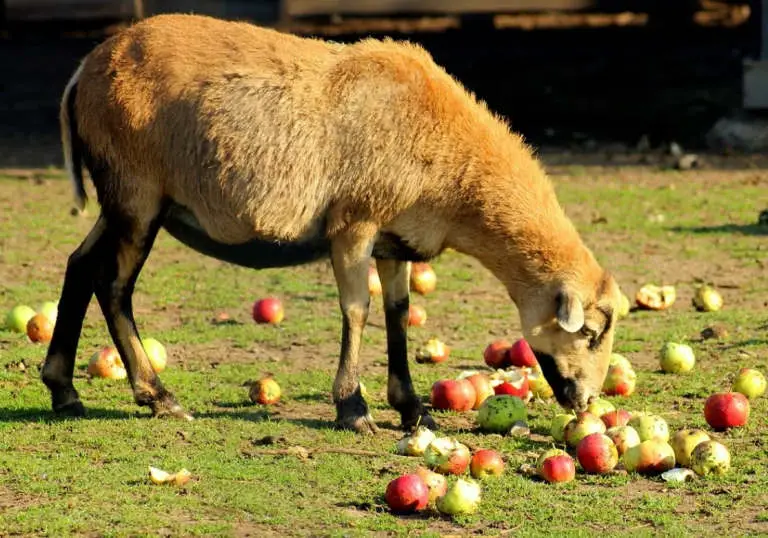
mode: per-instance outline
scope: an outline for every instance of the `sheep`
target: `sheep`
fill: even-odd
[[[250,268],[285,267],[329,257],[338,288],[342,322],[340,357],[333,389],[337,426],[368,434],[377,430],[360,391],[358,356],[369,309],[367,277],[371,257],[375,259],[383,287],[388,357],[388,403],[401,414],[402,427],[437,426],[414,389],[408,368],[406,338],[409,297],[409,262],[431,260],[448,247],[475,258],[502,282],[519,313],[522,330],[562,406],[582,411],[599,392],[608,369],[620,292],[612,275],[600,266],[561,207],[545,171],[523,139],[440,67],[423,48],[405,41],[365,39],[348,45],[300,37],[246,23],[192,15],[157,15],[137,23],[99,44],[85,57],[64,90],[60,113],[64,156],[79,209],[87,203],[82,168],[89,170],[101,211],[90,233],[68,259],[60,302],[60,313],[41,373],[56,412],[80,417],[85,411],[71,377],[86,308],[95,293],[116,348],[126,364],[136,404],[150,407],[153,414],[192,419],[150,367],[134,322],[132,298],[135,283],[161,226],[183,243],[206,255]]]

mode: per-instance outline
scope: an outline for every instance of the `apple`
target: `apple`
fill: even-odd
[[[478,410],[476,418],[477,423],[481,430],[492,432],[505,433],[509,431],[516,422],[527,421],[527,412],[524,401],[517,397],[505,395],[495,395],[486,399]]]
[[[710,426],[716,430],[724,430],[730,428],[743,426],[746,424],[750,414],[750,409],[749,400],[742,394],[738,392],[729,392],[727,393],[717,393],[712,395],[706,400],[704,410],[705,419]]]
[[[436,437],[434,433],[425,426],[418,426],[412,434],[406,436],[398,442],[397,451],[400,454],[410,456],[423,456],[427,447]]]
[[[576,447],[583,438],[593,433],[605,433],[606,429],[605,425],[600,418],[588,412],[582,412],[577,414],[575,420],[569,422],[565,427],[565,440],[568,446],[572,447]]]
[[[615,407],[610,401],[600,398],[593,398],[589,403],[586,410],[596,416],[601,417],[606,414],[610,412],[615,411]]]
[[[478,409],[487,398],[495,394],[494,388],[491,385],[490,379],[485,375],[481,373],[476,373],[466,378],[474,387],[476,396],[474,405],[473,405],[472,409]]]
[[[58,302],[47,301],[42,304],[38,310],[38,312],[46,316],[51,322],[55,326],[58,314]]]
[[[481,499],[481,490],[479,485],[473,480],[465,480],[460,478],[452,484],[444,496],[438,498],[436,505],[438,510],[442,513],[449,515],[457,515],[473,513],[477,508]]]
[[[19,333],[26,333],[27,324],[31,318],[35,316],[36,312],[30,307],[26,305],[15,305],[6,316],[5,325],[8,330]]]
[[[515,396],[523,400],[527,399],[529,391],[529,385],[526,373],[518,369],[504,372],[503,381],[493,387],[495,395],[508,395]]]
[[[661,417],[657,415],[647,414],[641,414],[633,416],[627,424],[631,426],[636,430],[640,437],[641,441],[653,439],[658,439],[665,442],[669,442],[669,430],[667,422]]]
[[[265,376],[253,384],[250,389],[249,396],[252,402],[264,405],[270,405],[278,402],[281,396],[281,388],[272,376]]]
[[[726,446],[716,441],[710,440],[698,444],[691,454],[691,468],[699,475],[703,476],[711,474],[720,475],[726,474],[730,467],[730,454]]]
[[[617,449],[619,456],[623,455],[628,449],[641,443],[639,435],[635,429],[628,425],[622,425],[620,426],[614,426],[607,429],[606,434],[613,442]]]
[[[623,319],[629,316],[630,310],[630,302],[628,297],[622,292],[620,298],[620,302],[619,307],[617,313],[618,319]]]
[[[534,353],[527,341],[522,338],[518,340],[507,350],[506,363],[513,366],[522,367],[533,367],[539,364]]]
[[[564,455],[568,455],[564,450],[556,448],[550,448],[545,451],[538,456],[536,464],[536,468],[537,472],[541,475],[542,468],[544,461],[551,457],[555,456]]]
[[[433,408],[443,410],[467,411],[473,408],[476,401],[476,393],[473,385],[468,379],[447,379],[435,382],[432,387],[430,399]]]
[[[448,357],[450,352],[450,348],[437,338],[430,338],[423,347],[417,350],[415,359],[417,363],[439,363],[445,361]]]
[[[410,289],[422,295],[425,295],[435,290],[436,286],[436,275],[434,271],[428,263],[418,262],[413,262],[411,266],[410,279]]]
[[[618,426],[622,426],[627,425],[632,416],[632,414],[626,410],[622,409],[618,409],[603,414],[600,418],[605,424],[607,428]]]
[[[533,395],[536,397],[544,399],[552,398],[554,394],[553,390],[544,376],[540,369],[533,369],[528,375],[529,388]]]
[[[54,328],[52,321],[46,316],[38,313],[33,316],[27,323],[26,332],[28,337],[32,342],[41,343],[46,343],[51,341]]]
[[[723,299],[721,294],[713,287],[706,285],[701,285],[696,288],[692,303],[697,310],[704,312],[712,312],[720,310],[723,305]]]
[[[486,364],[493,369],[498,369],[507,367],[507,351],[512,347],[509,341],[505,339],[498,339],[489,344],[484,351],[483,357]]]
[[[470,463],[470,472],[472,477],[480,479],[486,478],[490,476],[498,476],[502,474],[504,470],[504,463],[500,455],[494,450],[483,449],[476,452],[472,456]]]
[[[378,296],[382,294],[382,284],[376,268],[370,265],[368,273],[368,288],[370,296]]]
[[[733,383],[732,388],[733,392],[738,392],[744,395],[749,399],[753,399],[758,397],[765,393],[768,384],[764,375],[758,370],[747,368],[742,368],[738,373]]]
[[[636,472],[644,474],[658,474],[673,468],[675,465],[675,454],[673,448],[666,442],[656,438],[643,441],[637,445],[627,449],[622,458],[625,469],[629,472]]]
[[[630,361],[625,357],[617,353],[611,353],[609,360],[609,366],[619,366],[629,370],[633,370],[634,368]]]
[[[566,453],[549,456],[542,463],[539,473],[541,477],[549,483],[563,483],[568,482],[574,479],[576,471],[575,467],[575,463],[572,457]]]
[[[664,372],[671,373],[682,373],[691,371],[695,364],[695,356],[691,347],[685,344],[681,344],[672,342],[669,342],[663,345],[659,353],[660,366]]]
[[[422,478],[429,491],[428,503],[433,503],[440,497],[446,494],[448,484],[447,479],[444,475],[434,472],[420,465],[416,470],[416,474]]]
[[[429,490],[423,479],[418,474],[405,474],[389,482],[386,489],[385,498],[389,507],[393,512],[400,513],[409,513],[422,510],[427,507],[429,500]]]
[[[593,433],[583,438],[578,444],[576,450],[578,460],[582,467],[587,473],[598,474],[604,474],[612,470],[618,463],[619,456],[617,448],[611,438],[604,434],[600,433]]]
[[[411,326],[419,327],[423,326],[426,322],[427,318],[427,314],[425,309],[421,306],[417,305],[410,305],[408,315],[408,325]]]
[[[270,297],[269,298],[261,299],[255,302],[252,313],[253,319],[258,323],[279,324],[284,318],[284,310],[281,302],[278,298]]]
[[[127,377],[127,372],[116,348],[112,347],[105,347],[93,354],[89,361],[87,372],[91,377],[98,377],[110,379],[123,379]]]
[[[164,346],[157,340],[153,338],[141,339],[146,354],[153,369],[157,374],[165,369],[167,362],[167,352]]]
[[[577,418],[574,414],[556,414],[552,421],[550,428],[550,433],[556,442],[561,442],[565,441],[565,430],[568,424]]]
[[[677,464],[683,467],[690,467],[691,459],[691,454],[698,444],[710,440],[710,436],[702,430],[694,429],[684,429],[676,432],[672,437],[670,443],[674,451]]]
[[[649,284],[642,287],[636,294],[636,301],[639,306],[647,309],[658,310],[662,310],[668,308],[675,302],[676,296],[676,292],[674,286],[658,286]]]
[[[467,447],[453,438],[441,437],[431,441],[424,453],[424,459],[428,467],[437,472],[444,474],[454,474],[459,475],[464,473],[468,468],[470,461],[470,451]]]
[[[636,374],[633,368],[616,364],[609,367],[603,386],[602,391],[607,395],[612,395],[629,396],[634,392],[636,385]]]

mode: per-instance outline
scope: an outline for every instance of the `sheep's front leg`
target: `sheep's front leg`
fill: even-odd
[[[333,238],[331,245],[331,259],[338,288],[343,321],[340,358],[338,369],[333,388],[333,396],[337,411],[336,423],[339,428],[355,430],[360,433],[375,433],[377,428],[370,414],[360,389],[358,369],[358,359],[363,330],[367,321],[370,299],[367,278],[375,230],[368,226],[359,225]]]
[[[382,284],[387,336],[388,368],[388,401],[401,415],[401,422],[403,429],[410,430],[420,424],[434,430],[436,424],[427,411],[414,389],[409,370],[407,348],[407,335],[409,300],[409,274],[407,262],[392,260],[378,260],[377,265],[379,276]]]

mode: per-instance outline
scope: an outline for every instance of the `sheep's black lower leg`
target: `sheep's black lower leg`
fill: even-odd
[[[101,256],[102,263],[95,284],[95,292],[113,340],[125,364],[136,402],[140,405],[150,407],[154,416],[171,416],[188,419],[192,418],[176,401],[172,394],[164,388],[146,356],[134,321],[132,299],[135,283],[151,248],[159,228],[162,216],[158,214],[149,219],[117,217],[108,216],[108,228]]]
[[[370,299],[367,283],[368,270],[374,232],[366,229],[351,230],[335,239],[331,246],[331,259],[339,291],[340,303],[343,319],[342,342],[338,369],[333,388],[333,396],[337,411],[337,427],[354,430],[360,433],[375,433],[377,429],[360,390],[358,368],[358,360],[363,330],[367,320]]]
[[[388,369],[388,401],[401,415],[401,424],[404,429],[409,430],[419,425],[435,428],[436,424],[414,390],[409,370],[407,350],[407,335],[409,300],[409,276],[407,263],[393,260],[380,260],[376,263],[382,284],[387,335]]]
[[[51,393],[52,407],[55,413],[73,416],[83,416],[85,411],[73,384],[73,377],[77,348],[84,318],[93,293],[93,268],[95,263],[93,253],[97,251],[105,230],[105,219],[99,218],[88,236],[69,258],[58,308],[59,312],[53,335],[41,373],[41,378]]]

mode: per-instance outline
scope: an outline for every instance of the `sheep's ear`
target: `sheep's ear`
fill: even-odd
[[[556,301],[557,303],[557,321],[559,326],[564,330],[570,333],[578,332],[584,325],[585,320],[583,306],[581,300],[572,291],[562,290],[557,295]]]

